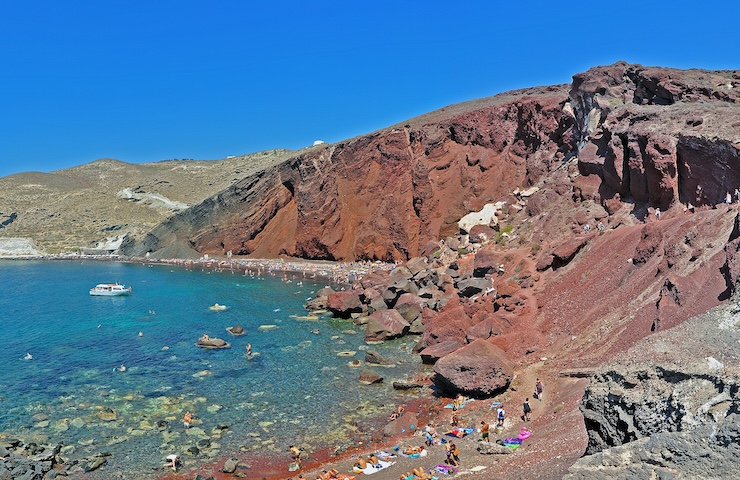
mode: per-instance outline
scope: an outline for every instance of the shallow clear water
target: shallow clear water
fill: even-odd
[[[322,286],[304,278],[250,277],[238,272],[189,271],[167,266],[147,266],[109,262],[41,261],[0,261],[0,336],[4,339],[0,359],[6,367],[0,370],[0,430],[10,434],[75,445],[76,453],[110,451],[114,456],[101,471],[100,478],[115,472],[142,472],[161,465],[165,455],[177,452],[192,466],[220,454],[235,452],[284,455],[289,443],[323,446],[339,445],[349,440],[356,426],[371,416],[388,414],[389,406],[402,398],[391,389],[390,382],[416,370],[419,361],[410,352],[414,338],[371,347],[402,362],[394,368],[374,367],[387,378],[382,385],[365,386],[358,384],[359,369],[347,365],[354,359],[364,360],[363,330],[346,320],[322,317],[317,320],[301,319],[303,302]],[[117,281],[134,288],[130,297],[91,297],[87,291],[97,283]],[[203,350],[194,344],[203,333],[231,342],[229,350]],[[188,409],[196,416],[195,428],[185,431],[180,420]],[[241,324],[247,335],[233,337],[225,328]],[[190,458],[186,450],[200,441],[201,455]],[[230,308],[218,313],[207,308],[217,302]],[[244,353],[249,341],[255,354],[250,361]],[[127,368],[124,373],[114,369],[123,363]],[[26,352],[34,357],[25,361]]]

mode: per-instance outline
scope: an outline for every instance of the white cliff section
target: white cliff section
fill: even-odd
[[[189,205],[184,203],[171,200],[157,193],[137,192],[129,188],[123,188],[118,194],[119,197],[131,201],[140,202],[153,208],[163,208],[174,211],[180,211],[189,208]]]
[[[494,204],[486,204],[481,211],[469,213],[460,219],[458,223],[458,228],[468,234],[472,228],[477,225],[484,225],[494,227],[498,224],[498,219],[495,213],[499,210],[507,203],[504,202],[498,202]]]
[[[0,258],[18,258],[39,257],[44,254],[36,249],[33,239],[27,238],[0,238]]]

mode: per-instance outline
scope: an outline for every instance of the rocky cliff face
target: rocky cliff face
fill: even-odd
[[[699,205],[711,205],[719,203],[740,184],[740,118],[737,113],[740,95],[740,72],[666,69],[618,63],[607,67],[599,67],[574,76],[567,111],[572,112],[577,126],[575,133],[581,171],[586,174],[595,173],[603,179],[600,191],[603,200],[618,199],[665,209],[677,202]]]
[[[126,253],[137,254],[152,252],[177,241],[202,253],[249,255],[263,257],[286,255],[318,259],[343,260],[365,259],[402,260],[418,255],[426,243],[456,232],[456,223],[464,215],[508,194],[516,188],[537,183],[564,159],[573,121],[562,113],[568,88],[561,86],[524,90],[451,107],[375,133],[333,145],[313,148],[282,164],[250,176],[201,204],[169,220],[153,231],[143,243],[125,248]]]

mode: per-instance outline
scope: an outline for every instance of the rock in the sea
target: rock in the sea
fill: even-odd
[[[364,384],[368,385],[376,383],[379,383],[383,381],[383,377],[378,373],[370,369],[364,368],[360,374],[359,381]]]
[[[443,389],[453,393],[460,393],[471,396],[484,397],[492,396],[508,387],[513,375],[513,364],[501,349],[479,338],[471,343],[445,356],[435,363],[434,369],[435,373],[434,382]]]
[[[230,344],[222,339],[214,337],[202,337],[197,340],[196,345],[200,347],[208,349],[212,349],[229,348]]]
[[[376,351],[374,350],[367,350],[365,353],[365,362],[369,364],[380,365],[393,365],[394,363],[393,361],[385,357]]]

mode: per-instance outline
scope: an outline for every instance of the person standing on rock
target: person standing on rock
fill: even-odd
[[[531,406],[530,406],[529,402],[529,398],[527,397],[524,402],[523,405],[523,412],[522,419],[525,421],[530,421]]]
[[[505,426],[504,425],[505,415],[505,411],[503,407],[503,405],[502,405],[498,407],[497,412],[497,428]]]

